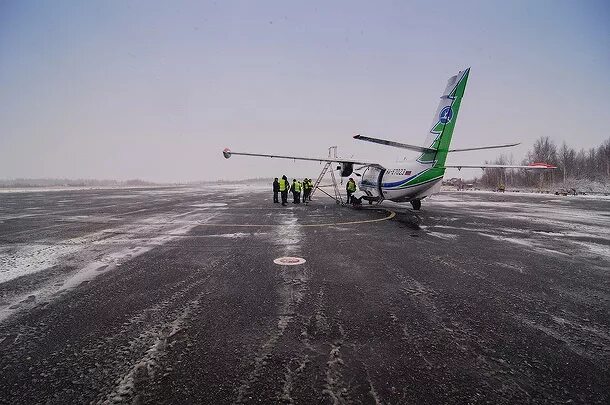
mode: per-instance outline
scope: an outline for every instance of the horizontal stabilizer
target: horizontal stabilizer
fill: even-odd
[[[490,149],[503,148],[516,146],[520,144],[521,143],[515,143],[511,144],[499,145],[480,147],[469,148],[455,149],[451,149],[447,151],[449,152],[457,152],[468,151],[481,150]]]
[[[398,148],[406,149],[418,152],[425,153],[431,152],[432,153],[436,152],[436,149],[428,148],[420,146],[405,144],[387,140],[376,138],[367,137],[359,134],[354,136],[354,139],[370,142]]]

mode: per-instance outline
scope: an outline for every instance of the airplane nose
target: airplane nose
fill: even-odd
[[[231,156],[231,152],[229,148],[225,148],[223,151],[223,156],[227,159],[229,159]]]

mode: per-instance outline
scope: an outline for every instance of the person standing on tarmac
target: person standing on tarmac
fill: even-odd
[[[308,179],[309,191],[308,196],[308,200],[311,201],[311,196],[313,192],[314,186],[314,185],[311,179]]]
[[[352,202],[352,195],[356,190],[356,184],[354,180],[350,177],[346,185],[347,199],[347,204],[351,204],[349,203]]]
[[[281,179],[279,181],[279,189],[281,196],[282,202],[282,206],[286,206],[287,202],[288,194],[289,188],[290,190],[290,185],[285,175],[283,175]]]
[[[303,191],[303,183],[297,180],[297,204],[301,203],[301,195]]]
[[[296,179],[293,179],[292,188],[291,187],[293,194],[293,204],[298,204],[300,203],[301,185]]]
[[[280,188],[278,178],[275,178],[273,184],[273,202],[275,203],[279,203],[278,194],[280,192]]]
[[[303,201],[306,205],[308,201],[308,200],[311,190],[311,186],[309,182],[309,179],[305,178],[303,181]]]

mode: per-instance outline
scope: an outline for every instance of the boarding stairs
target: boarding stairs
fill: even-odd
[[[322,192],[331,198],[335,200],[337,204],[344,204],[340,190],[338,186],[335,174],[331,167],[334,162],[326,162],[314,185],[311,194],[312,198],[315,192],[318,189]],[[330,168],[332,183],[334,194],[334,196],[330,194],[323,190],[320,184],[329,170]],[[329,147],[329,158],[337,158],[337,146]]]

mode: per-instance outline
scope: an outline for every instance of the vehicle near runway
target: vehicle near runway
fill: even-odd
[[[360,177],[359,190],[353,194],[354,204],[361,204],[363,200],[380,202],[386,199],[396,202],[410,202],[415,210],[419,210],[423,199],[440,191],[442,179],[447,168],[482,168],[513,168],[549,170],[557,167],[543,163],[534,163],[527,165],[445,165],[447,153],[454,152],[501,148],[516,146],[518,143],[457,149],[449,149],[461,102],[470,72],[470,67],[449,78],[425,141],[424,146],[413,145],[359,135],[354,136],[355,139],[418,152],[422,154],[416,159],[387,164],[334,157],[320,158],[238,152],[225,148],[222,155],[227,159],[234,155],[240,155],[340,163],[338,169],[342,177],[347,177],[353,173]],[[354,165],[361,166],[354,170]]]

